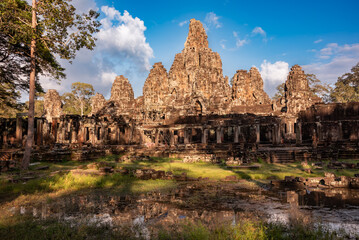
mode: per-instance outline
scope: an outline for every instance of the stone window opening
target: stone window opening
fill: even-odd
[[[174,88],[171,93],[171,95],[173,95],[176,100],[177,98],[177,90]]]
[[[203,108],[202,107],[202,103],[201,105],[200,101],[196,101],[195,106],[195,111],[196,115],[201,115],[202,113]]]
[[[97,130],[97,135],[96,133],[97,137],[97,140],[100,140],[100,129],[102,128],[98,127]]]
[[[89,127],[87,127],[85,128],[86,132],[85,137],[85,141],[89,141]]]

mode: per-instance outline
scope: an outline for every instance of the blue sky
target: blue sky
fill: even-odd
[[[260,71],[265,83],[265,91],[272,96],[275,92],[275,87],[285,80],[290,67],[295,64],[301,65],[307,73],[314,73],[324,82],[333,84],[339,76],[349,71],[359,60],[359,1],[352,0],[332,1],[304,1],[229,1],[138,1],[72,0],[78,11],[86,11],[90,8],[96,8],[101,14],[102,28],[97,37],[98,39],[96,51],[81,50],[72,65],[63,62],[67,72],[67,79],[62,81],[61,85],[57,85],[53,82],[43,78],[45,88],[56,88],[62,93],[70,90],[71,83],[78,81],[92,83],[97,91],[109,98],[111,85],[116,75],[124,75],[131,81],[136,97],[142,95],[142,88],[151,67],[155,62],[162,62],[168,72],[176,54],[182,50],[187,36],[189,20],[194,17],[203,23],[207,31],[210,48],[220,54],[222,60],[224,73],[230,79],[238,69],[248,69],[255,65]]]

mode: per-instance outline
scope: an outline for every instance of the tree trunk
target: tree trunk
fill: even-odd
[[[84,108],[83,104],[84,106],[82,98],[80,102],[81,102],[81,116],[83,116],[83,109]]]
[[[28,131],[24,155],[22,160],[21,169],[25,170],[28,169],[30,162],[30,157],[33,144],[34,136],[34,106],[35,88],[36,66],[35,52],[36,50],[36,27],[37,23],[36,18],[36,0],[32,0],[32,29],[31,52],[31,70],[30,74],[29,95],[29,101],[28,124]]]

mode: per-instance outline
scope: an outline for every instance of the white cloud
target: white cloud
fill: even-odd
[[[179,25],[181,27],[185,25],[190,21],[186,20],[181,22],[177,25]]]
[[[258,34],[264,37],[266,37],[266,32],[260,27],[255,27],[252,31],[253,34],[256,35]]]
[[[220,47],[221,45],[222,49],[226,49],[226,45],[225,44],[226,40],[222,39],[220,42]]]
[[[351,44],[340,45],[336,43],[330,43],[324,48],[319,51],[319,55],[317,56],[319,61],[302,67],[308,73],[312,73],[317,75],[318,79],[326,83],[332,84],[336,82],[338,77],[343,75],[345,73],[350,72],[351,68],[359,62],[359,43]]]
[[[223,27],[221,26],[223,25],[219,22],[219,18],[221,17],[217,16],[214,12],[210,12],[206,14],[205,21],[207,24],[207,25],[211,26],[211,25],[216,27],[217,28]]]
[[[99,33],[95,34],[97,39],[95,48],[92,52],[86,49],[81,49],[78,53],[72,64],[70,64],[66,61],[60,60],[61,65],[66,68],[67,79],[62,80],[61,85],[56,85],[56,83],[46,78],[42,78],[41,81],[46,90],[52,88],[59,90],[61,94],[71,89],[71,84],[78,81],[92,84],[97,91],[105,96],[109,96],[112,83],[117,75],[123,75],[129,79],[133,87],[136,96],[141,95],[143,83],[147,75],[150,68],[150,60],[153,56],[153,51],[146,39],[145,32],[146,28],[143,21],[136,17],[132,17],[126,10],[122,14],[114,8],[105,6],[101,8],[102,26]],[[81,0],[83,9],[88,9],[88,7],[93,5],[86,6],[85,2],[91,3],[93,1]]]
[[[323,41],[323,39],[319,39],[313,42],[316,44],[319,43]]]
[[[239,36],[239,33],[234,31],[233,30],[233,35],[236,40],[236,48],[242,47],[244,45],[250,42],[248,41],[250,40],[245,39],[241,39]]]
[[[268,41],[267,37],[267,33],[260,27],[256,26],[258,27],[255,27],[252,31],[252,36],[254,36],[258,35],[262,36],[263,40],[263,42],[267,42]],[[272,38],[269,39],[272,40]]]
[[[117,75],[115,72],[102,72],[101,75],[101,82],[108,85],[108,84],[112,84]]]
[[[279,84],[284,83],[286,79],[289,72],[289,64],[286,62],[282,61],[278,61],[274,63],[273,64],[264,60],[262,64],[261,65],[261,70],[260,72],[265,83],[266,82],[267,82],[275,84]]]
[[[241,47],[248,42],[246,41],[248,40],[242,39],[242,40],[238,38],[236,40],[236,46],[237,48]]]
[[[154,57],[153,55],[153,51],[146,39],[144,32],[146,28],[143,21],[138,18],[134,18],[125,10],[123,14],[111,7],[104,6],[100,9],[105,13],[106,17],[100,21],[103,25],[103,27],[97,35],[99,49],[113,56],[122,56],[131,60],[144,70],[149,70],[151,66],[149,60]]]
[[[274,63],[273,64],[264,60],[262,64],[261,63],[261,68],[260,72],[264,82],[264,87],[267,92],[270,96],[274,95],[276,91],[276,87],[282,83],[286,81],[288,73],[289,73],[289,64],[286,62],[282,61],[278,61]]]

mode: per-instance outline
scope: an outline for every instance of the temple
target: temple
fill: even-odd
[[[276,101],[271,100],[263,89],[263,80],[257,68],[253,67],[249,70],[237,70],[233,77],[231,87],[228,78],[223,75],[221,56],[208,47],[207,35],[200,21],[192,19],[189,26],[189,32],[182,52],[176,54],[172,65],[168,72],[160,62],[154,64],[143,87],[143,95],[135,99],[131,84],[125,76],[117,76],[112,86],[110,99],[106,100],[103,95],[97,93],[92,99],[92,111],[89,116],[63,115],[61,99],[56,90],[49,90],[44,97],[45,116],[35,119],[35,136],[34,157],[38,159],[63,159],[84,160],[101,154],[126,152],[130,154],[141,155],[181,157],[187,161],[215,161],[222,159],[236,163],[255,160],[261,158],[269,162],[288,162],[299,160],[334,158],[359,158],[359,123],[359,103],[337,104],[325,104],[310,91],[307,78],[301,67],[295,64],[292,68],[285,83],[285,95]],[[27,117],[19,114],[16,119],[0,119],[0,148],[4,150],[15,149],[17,155],[21,155],[27,130]]]

